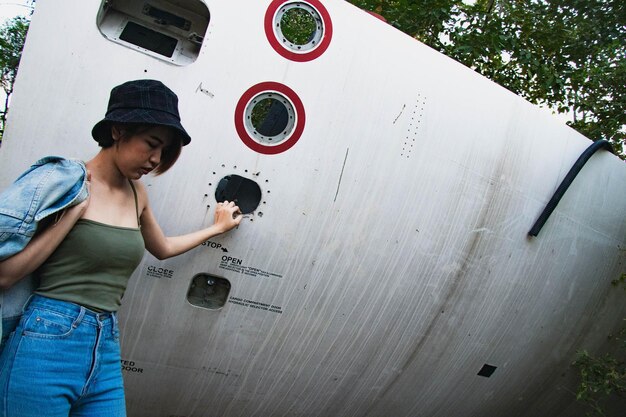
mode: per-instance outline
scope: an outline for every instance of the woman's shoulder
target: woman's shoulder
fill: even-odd
[[[54,155],[49,155],[51,156],[46,156],[39,159],[34,163],[32,164],[31,169],[37,167],[48,165],[55,165],[64,166],[76,169],[85,169],[85,162],[78,158],[58,156]]]
[[[138,194],[142,193],[143,194],[147,194],[146,187],[142,180],[129,180],[129,181]]]
[[[130,183],[136,194],[139,207],[140,207],[140,211],[144,211],[142,210],[149,205],[149,200],[146,185],[140,180],[130,180]]]
[[[58,187],[58,183],[65,184],[71,188],[85,177],[86,173],[86,166],[84,162],[78,159],[55,156],[46,156],[36,161],[14,181],[14,185],[19,186],[33,187],[34,186],[41,187],[47,184],[51,187]]]

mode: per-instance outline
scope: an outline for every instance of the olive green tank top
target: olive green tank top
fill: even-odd
[[[36,272],[40,279],[40,285],[35,293],[51,298],[75,303],[96,311],[117,311],[121,304],[121,300],[131,275],[140,262],[144,254],[144,242],[140,229],[114,226],[86,219],[79,219],[60,245]],[[137,209],[137,198],[135,193],[135,203]],[[139,227],[139,216],[137,211],[138,223]]]

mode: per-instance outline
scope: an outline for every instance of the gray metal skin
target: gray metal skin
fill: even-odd
[[[171,171],[162,176],[144,178],[154,210],[166,234],[181,234],[211,223],[216,183],[225,175],[236,174],[257,181],[263,192],[263,202],[237,229],[174,259],[159,261],[147,254],[131,279],[120,312],[122,355],[129,417],[262,417],[557,416],[583,415],[585,410],[574,399],[576,372],[570,365],[578,349],[601,351],[626,314],[625,295],[610,284],[624,272],[626,224],[626,167],[617,157],[600,150],[582,170],[537,238],[526,234],[565,174],[590,141],[520,98],[343,1],[323,1],[333,23],[333,36],[327,51],[311,62],[291,62],[272,49],[263,31],[263,18],[270,1],[206,1],[212,17],[200,56],[190,65],[178,66],[104,39],[95,23],[101,2],[94,0],[37,1],[0,154],[0,185],[4,187],[40,155],[57,154],[88,159],[98,151],[89,130],[103,115],[111,86],[130,79],[159,78],[179,94],[183,121],[193,139]],[[260,81],[278,81],[295,90],[306,108],[306,125],[301,138],[290,150],[274,155],[259,154],[243,144],[235,130],[233,113],[243,92]],[[191,305],[186,297],[192,277],[207,272],[231,282],[229,301],[220,309],[210,310]],[[490,377],[477,375],[485,363],[497,367]]]

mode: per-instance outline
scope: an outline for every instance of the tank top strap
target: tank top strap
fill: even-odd
[[[136,190],[132,180],[128,179],[129,183],[133,192],[135,205],[136,211],[137,223],[139,228],[141,228],[140,216],[139,214],[138,203],[138,199]]]

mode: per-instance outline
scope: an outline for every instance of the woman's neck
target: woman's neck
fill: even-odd
[[[92,181],[97,181],[106,185],[111,188],[124,188],[127,186],[128,180],[119,170],[112,157],[112,148],[104,148],[106,149],[101,149],[97,155],[86,163],[87,168],[91,175]]]

